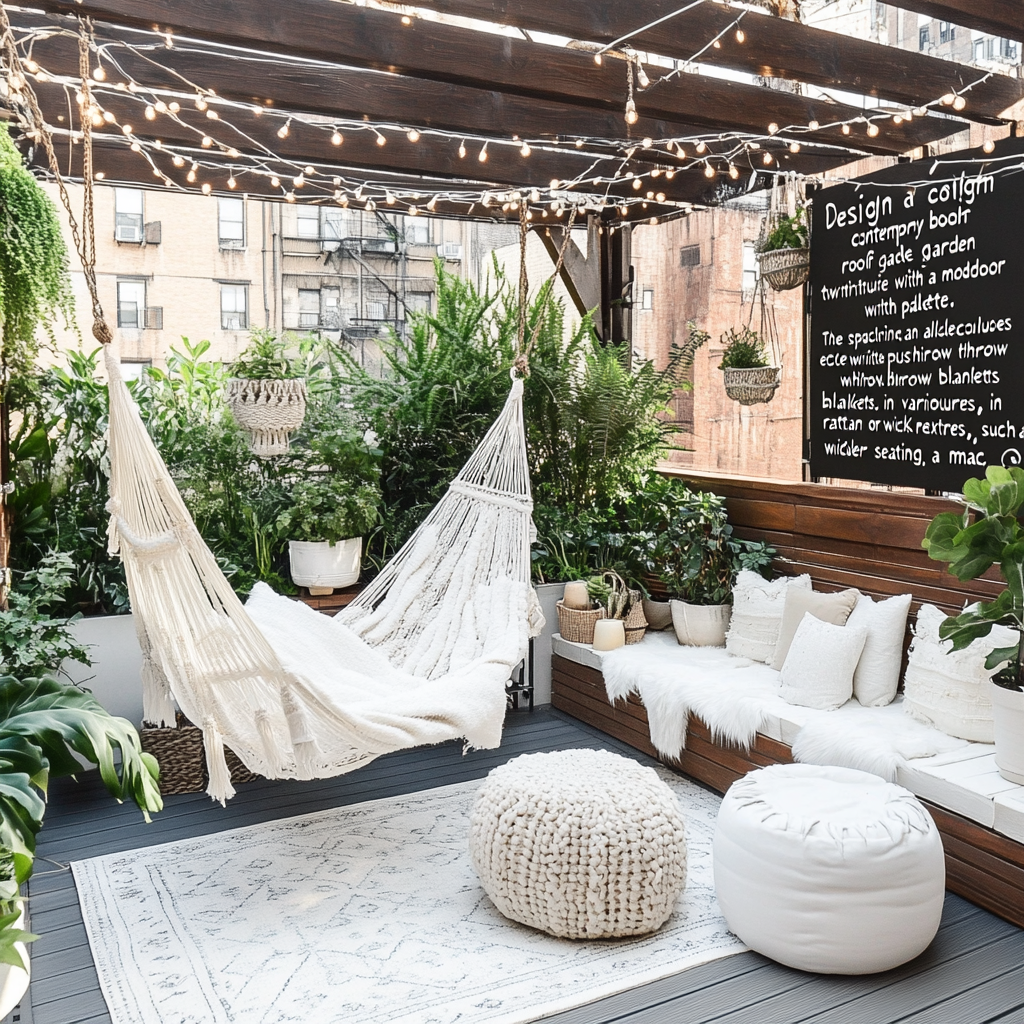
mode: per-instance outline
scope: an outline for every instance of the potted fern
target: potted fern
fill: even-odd
[[[253,453],[262,458],[287,454],[290,436],[304,423],[306,405],[306,386],[294,361],[289,357],[286,339],[277,338],[271,330],[259,329],[252,332],[250,343],[231,367],[231,377],[226,384],[226,400],[238,424],[248,432]]]
[[[1024,531],[1018,517],[1024,504],[1024,469],[988,466],[984,480],[968,479],[959,498],[965,507],[963,513],[940,513],[929,525],[922,544],[931,558],[948,563],[949,571],[961,581],[977,579],[996,563],[1007,586],[992,602],[977,603],[960,614],[946,618],[939,628],[940,639],[951,641],[951,652],[965,649],[974,640],[988,635],[995,624],[1006,626],[1016,631],[1019,639],[1014,646],[994,649],[985,664],[988,670],[998,669],[989,684],[995,730],[996,764],[1001,776],[1011,782],[1024,786],[1024,676],[1020,635],[1024,628]]]
[[[781,382],[781,367],[769,364],[765,343],[760,334],[747,326],[738,330],[730,329],[722,334],[721,340],[725,347],[719,368],[724,372],[725,389],[728,396],[742,405],[751,405],[770,402]]]

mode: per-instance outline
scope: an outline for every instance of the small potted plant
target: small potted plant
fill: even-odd
[[[648,556],[648,568],[669,595],[673,625],[680,644],[695,646],[723,646],[731,615],[732,589],[737,574],[742,568],[762,572],[769,566],[774,552],[766,543],[737,539],[728,521],[724,499],[717,494],[683,489],[679,494]]]
[[[965,507],[963,513],[943,512],[930,523],[922,543],[931,558],[949,563],[949,571],[961,581],[977,579],[996,563],[1007,586],[993,601],[976,604],[959,615],[948,617],[939,628],[940,639],[952,641],[951,651],[964,650],[972,641],[988,635],[995,624],[1006,626],[1016,631],[1019,639],[1014,646],[994,649],[985,664],[988,670],[999,669],[990,682],[990,696],[993,709],[996,766],[1004,779],[1024,786],[1024,678],[1020,636],[1024,626],[1024,531],[1018,518],[1024,499],[1024,469],[988,466],[984,480],[967,479],[960,499]]]
[[[638,643],[643,639],[647,626],[642,604],[642,593],[637,589],[632,589],[618,572],[607,569],[587,580],[587,589],[592,601],[605,612],[605,618],[622,620],[623,624],[626,645]]]
[[[724,373],[726,395],[743,405],[751,405],[770,402],[781,382],[781,367],[770,365],[767,356],[765,343],[760,334],[747,326],[738,330],[730,329],[722,334],[721,339],[725,347],[719,367]]]
[[[800,205],[794,214],[769,221],[766,232],[756,245],[756,252],[760,273],[773,289],[780,291],[796,288],[803,284],[809,276],[810,252],[805,207]]]
[[[277,338],[271,330],[259,329],[252,332],[250,343],[231,367],[231,376],[226,385],[226,400],[238,424],[248,432],[253,453],[262,458],[287,454],[290,436],[303,424],[306,408],[306,386],[295,363],[288,355],[286,339]]]

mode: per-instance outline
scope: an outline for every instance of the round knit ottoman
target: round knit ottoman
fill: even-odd
[[[683,821],[675,795],[652,769],[606,751],[571,750],[554,753],[523,755],[492,771],[479,792],[471,815],[470,846],[471,858],[486,892],[503,916],[562,938],[588,939],[646,934],[659,928],[671,914],[686,881],[686,851]]]
[[[945,879],[943,848],[934,821],[913,794],[874,775],[851,769],[788,763],[756,770],[733,784],[721,804],[713,847],[715,884],[720,908],[731,930],[751,948],[789,967],[820,973],[867,974],[894,968],[920,954],[936,935],[943,907]]]

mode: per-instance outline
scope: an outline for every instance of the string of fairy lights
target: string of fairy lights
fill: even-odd
[[[109,39],[90,26],[90,44],[96,60],[88,90],[76,76],[56,73],[35,58],[35,44],[59,34],[77,39],[77,34],[49,23],[17,31],[23,66],[3,69],[8,96],[15,99],[27,76],[63,88],[67,95],[67,122],[48,126],[56,137],[76,141],[75,117],[87,117],[100,139],[138,154],[164,186],[213,194],[211,178],[226,175],[227,190],[273,192],[285,201],[354,204],[372,211],[381,206],[412,215],[459,208],[467,215],[517,211],[525,203],[528,218],[560,218],[569,209],[619,213],[626,217],[654,206],[651,222],[691,212],[694,203],[673,198],[659,179],[669,182],[678,174],[702,174],[711,186],[720,175],[730,195],[742,191],[741,177],[780,174],[778,151],[858,158],[869,154],[853,145],[855,130],[875,139],[884,120],[898,126],[936,110],[963,111],[970,91],[991,77],[991,72],[917,107],[862,112],[842,120],[782,125],[769,122],[765,132],[711,132],[629,142],[618,139],[568,135],[549,138],[505,138],[390,122],[328,117],[227,99],[158,60],[159,51],[168,49],[252,64],[309,65],[291,56],[219,46],[154,31],[119,29],[119,38]],[[440,189],[421,172],[394,170],[372,174],[344,163],[345,138],[367,132],[381,148],[394,144],[415,146],[424,139],[452,146],[471,171]],[[624,119],[628,126],[639,122],[637,103],[645,93],[690,68],[729,34],[742,45],[752,24],[741,6],[734,20],[668,72],[651,77],[652,57],[622,46],[633,37],[696,6],[697,0],[595,51],[598,66],[609,56],[622,62],[626,72]],[[525,161],[538,152],[564,155],[568,147],[584,166],[571,177],[551,179],[547,187],[491,183],[486,175],[492,152],[515,153]],[[269,122],[282,142],[298,131],[317,133],[339,156],[313,164],[284,155],[242,127],[256,117]],[[127,70],[125,55],[173,76],[179,87],[153,87],[135,79]],[[838,131],[851,142],[837,145],[814,136],[823,130]],[[174,122],[174,141],[160,139],[159,122]],[[139,130],[123,113],[126,101],[138,111]],[[182,115],[206,115],[202,128]],[[173,177],[161,164],[167,160],[185,181]],[[402,24],[410,24],[415,14],[403,13]],[[110,107],[123,110],[120,119]]]

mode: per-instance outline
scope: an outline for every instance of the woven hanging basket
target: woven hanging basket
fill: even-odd
[[[208,782],[202,730],[194,725],[178,711],[176,727],[161,727],[144,724],[140,732],[142,749],[156,758],[159,765],[159,786],[162,795],[198,793],[206,789]],[[234,752],[226,748],[225,754],[233,785],[251,781],[259,777],[247,769]]]
[[[638,590],[630,590],[631,602],[630,610],[624,621],[625,641],[627,645],[639,643],[644,637],[648,624],[644,611],[642,593]]]
[[[581,610],[566,607],[560,599],[556,605],[559,622],[559,632],[564,640],[584,644],[592,644],[594,637],[594,625],[598,620],[606,618],[606,612],[603,607],[591,610]]]
[[[290,435],[302,425],[306,408],[306,387],[304,381],[295,379],[277,379],[249,380],[232,378],[226,384],[226,400],[236,420],[249,434],[251,448],[256,455],[262,458],[287,454]]]
[[[781,382],[781,367],[776,366],[741,368],[724,368],[725,389],[727,396],[743,405],[752,405],[770,402]]]
[[[756,254],[761,275],[774,290],[780,291],[794,289],[808,280],[810,265],[810,249],[805,248],[788,248],[772,250]]]

